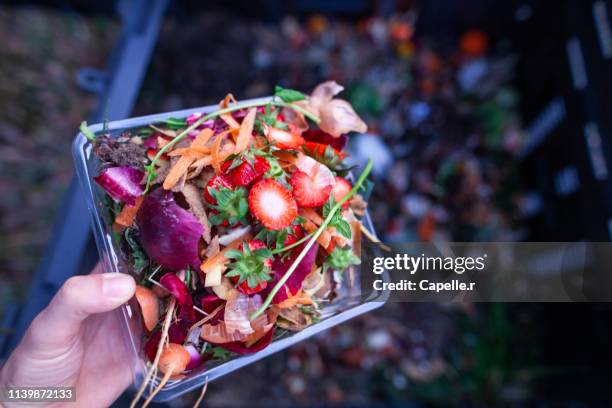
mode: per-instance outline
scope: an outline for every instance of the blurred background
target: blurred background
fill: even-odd
[[[87,211],[72,178],[71,142],[82,119],[97,122],[217,103],[228,91],[241,99],[271,94],[275,83],[307,92],[322,80],[333,79],[346,86],[345,96],[370,125],[369,133],[350,140],[351,158],[358,164],[370,157],[375,161],[375,187],[369,210],[382,241],[610,241],[612,234],[612,182],[608,176],[612,157],[612,32],[610,26],[612,2],[608,0],[326,0],[199,0],[45,1],[4,1],[0,8],[0,355],[6,356],[34,316],[69,275],[87,272],[96,260]],[[612,308],[609,304],[389,304],[380,310],[352,321],[210,384],[204,406],[472,406],[602,407],[610,405]],[[190,406],[197,396],[188,395],[168,404],[173,407]]]

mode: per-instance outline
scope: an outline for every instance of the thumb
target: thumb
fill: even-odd
[[[131,276],[120,273],[105,273],[82,276],[76,276],[67,280],[47,307],[35,319],[29,329],[25,339],[32,346],[39,349],[50,349],[67,347],[80,332],[83,321],[90,315],[110,311],[118,307],[129,300],[135,293],[135,282]]]

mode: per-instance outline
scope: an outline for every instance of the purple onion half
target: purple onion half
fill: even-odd
[[[144,191],[141,182],[145,175],[143,171],[128,166],[112,167],[102,170],[100,174],[93,179],[114,199],[132,206],[136,203],[136,198],[142,195]]]
[[[158,188],[150,193],[145,197],[138,213],[136,221],[140,231],[140,240],[143,248],[149,257],[164,268],[172,270],[181,270],[189,266],[194,270],[198,270],[201,262],[198,254],[199,242],[203,232],[203,227],[196,217],[176,203],[171,192]]]

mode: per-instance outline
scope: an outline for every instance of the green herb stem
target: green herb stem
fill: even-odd
[[[279,254],[286,251],[294,248],[300,245],[308,240],[314,233],[310,233],[305,236],[299,240],[291,244],[271,251],[273,255],[274,254]]]
[[[94,142],[96,140],[96,136],[94,132],[89,128],[86,121],[83,121],[80,126],[80,128],[79,128],[81,132],[90,142]]]
[[[274,106],[290,108],[300,112],[316,123],[320,123],[320,118],[303,108],[297,105],[274,100],[272,101],[261,101],[239,104],[212,112],[200,118],[191,125],[181,132],[172,140],[159,150],[152,160],[150,164],[147,168],[147,178],[145,190],[145,194],[149,190],[150,184],[153,178],[154,164],[158,161],[160,157],[193,130],[206,121],[224,114],[233,112],[239,110],[262,106],[272,103]]]
[[[272,103],[276,106],[290,108],[301,113],[305,116],[307,117],[317,124],[319,124],[321,120],[320,118],[311,112],[304,108],[300,106],[293,103],[289,103],[282,101],[273,101]]]
[[[354,185],[347,195],[346,195],[334,205],[325,219],[312,236],[309,241],[297,257],[284,275],[277,283],[269,294],[260,308],[249,317],[253,320],[262,314],[270,304],[273,298],[284,285],[319,237],[325,229],[335,214],[347,200],[348,200],[357,192],[364,182],[371,171],[372,167],[372,161],[369,160],[363,171]]]

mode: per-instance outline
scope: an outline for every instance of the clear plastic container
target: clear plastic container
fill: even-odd
[[[374,292],[365,303],[361,298],[358,275],[351,285],[347,285],[345,292],[322,310],[322,317],[318,322],[299,332],[289,333],[282,337],[274,340],[267,348],[250,355],[238,356],[215,365],[207,364],[197,370],[192,371],[182,380],[168,383],[155,397],[154,401],[166,401],[202,386],[206,380],[212,381],[238,369],[357,316],[380,307],[387,301],[388,292]],[[99,162],[92,152],[92,146],[83,134],[78,133],[73,144],[73,154],[77,173],[92,216],[92,227],[104,272],[115,272],[130,273],[129,267],[124,261],[118,244],[113,238],[112,227],[104,206],[105,192],[91,179],[98,174]],[[136,303],[133,300],[117,311],[118,317],[125,326],[124,344],[117,347],[125,346],[131,356],[135,387],[141,386],[146,367],[146,360],[141,348],[142,326]],[[107,123],[107,128],[111,135],[117,136],[124,130],[138,128],[170,118],[184,118],[195,112],[207,113],[217,109],[216,105],[114,121]],[[364,225],[373,232],[369,214],[365,214]],[[89,126],[95,132],[102,131],[103,123]],[[381,276],[388,281],[387,273]],[[254,102],[257,100],[250,100],[245,102]]]

